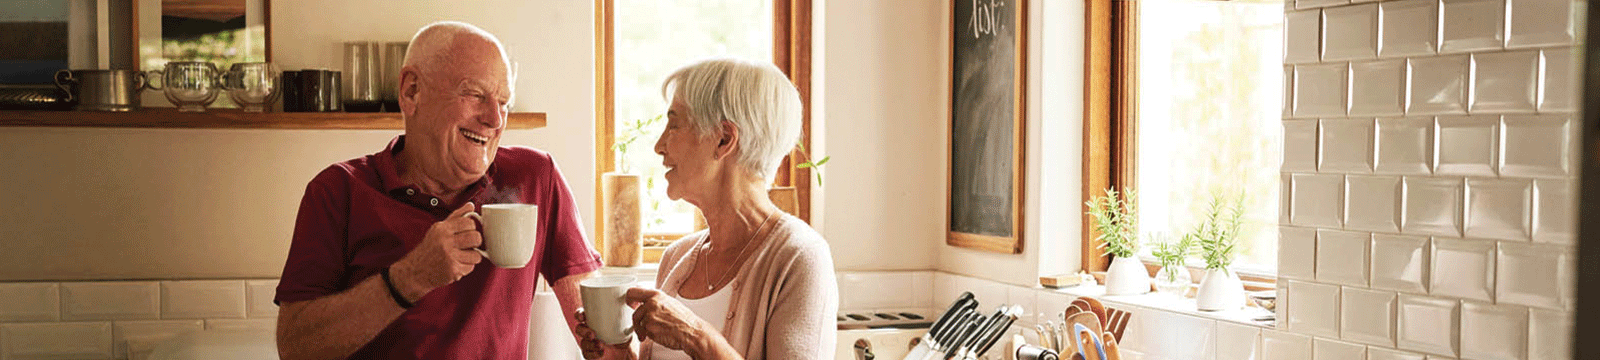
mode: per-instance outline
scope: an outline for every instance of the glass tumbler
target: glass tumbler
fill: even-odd
[[[369,41],[344,42],[343,99],[344,107],[347,111],[356,112],[375,112],[381,109],[381,62],[380,43]]]
[[[206,106],[215,101],[220,92],[220,88],[217,83],[219,73],[217,68],[214,64],[207,62],[167,62],[162,70],[151,71],[152,79],[160,79],[161,85],[154,85],[155,81],[151,81],[148,87],[155,90],[163,90],[164,94],[169,101],[178,107],[180,112],[203,112]]]
[[[279,69],[270,63],[262,62],[238,63],[232,65],[229,71],[223,74],[221,81],[221,88],[228,92],[229,97],[246,112],[264,112],[267,107],[279,97],[283,90]]]

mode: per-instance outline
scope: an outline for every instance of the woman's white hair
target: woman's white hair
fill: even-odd
[[[736,162],[752,173],[771,181],[776,172],[778,163],[795,146],[801,131],[802,107],[798,91],[782,72],[770,63],[730,58],[714,58],[695,62],[676,70],[662,82],[662,96],[671,102],[674,95],[690,108],[689,119],[695,132],[701,136],[721,136],[720,120],[729,120],[740,133]]]

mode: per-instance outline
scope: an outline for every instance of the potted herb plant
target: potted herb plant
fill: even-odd
[[[617,155],[617,171],[609,172],[602,175],[602,200],[604,207],[602,218],[604,228],[603,257],[605,265],[610,266],[628,267],[639,265],[643,259],[643,238],[644,218],[642,202],[643,195],[642,177],[631,169],[630,164],[624,158],[633,144],[648,134],[653,127],[664,119],[663,114],[651,118],[639,119],[627,122],[622,134],[617,137],[612,149]]]
[[[1115,189],[1107,189],[1103,197],[1093,198],[1085,204],[1092,219],[1092,225],[1098,234],[1096,239],[1101,241],[1100,247],[1114,258],[1107,271],[1105,282],[1106,295],[1130,295],[1148,293],[1151,283],[1148,272],[1137,256],[1138,247],[1137,226],[1137,211],[1132,190],[1120,194]]]
[[[1195,241],[1195,237],[1187,234],[1175,240],[1167,234],[1157,234],[1152,236],[1153,240],[1152,254],[1157,260],[1161,267],[1154,277],[1154,283],[1158,293],[1173,295],[1179,297],[1185,296],[1192,282],[1188,269],[1184,265]]]
[[[1227,204],[1220,194],[1213,196],[1205,216],[1188,236],[1193,238],[1206,265],[1206,272],[1200,284],[1196,298],[1198,309],[1204,311],[1231,310],[1243,307],[1245,298],[1242,284],[1236,273],[1228,269],[1237,251],[1243,213],[1242,197],[1236,197]]]

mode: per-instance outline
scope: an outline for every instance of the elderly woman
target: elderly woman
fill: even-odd
[[[615,346],[602,346],[585,325],[579,328],[586,357],[663,359],[824,359],[833,357],[838,296],[830,251],[824,239],[804,222],[778,209],[766,194],[782,157],[793,147],[800,133],[801,105],[796,89],[774,65],[733,59],[715,59],[698,62],[674,71],[663,83],[663,94],[670,102],[666,128],[653,149],[663,158],[668,197],[685,200],[701,209],[709,229],[685,236],[664,251],[655,289],[632,288],[625,297],[635,307],[634,330],[641,342]]]

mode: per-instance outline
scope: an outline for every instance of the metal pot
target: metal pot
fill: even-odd
[[[136,110],[140,107],[140,93],[147,85],[145,72],[130,70],[61,70],[56,73],[55,80],[57,86],[68,93],[69,101],[78,100],[77,110],[104,111],[122,112]],[[69,88],[68,84],[76,85]]]

